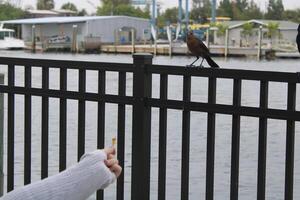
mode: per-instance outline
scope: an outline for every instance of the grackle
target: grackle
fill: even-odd
[[[299,23],[298,30],[298,34],[296,40],[297,45],[299,53],[300,53],[300,25]]]
[[[199,39],[194,36],[192,31],[189,31],[187,37],[187,44],[188,48],[192,54],[196,56],[196,60],[188,66],[193,66],[193,64],[200,58],[198,57],[202,57],[202,59],[201,63],[199,67],[202,67],[203,60],[206,59],[207,63],[213,68],[219,68],[218,64],[215,63],[210,56],[209,50],[203,42]]]

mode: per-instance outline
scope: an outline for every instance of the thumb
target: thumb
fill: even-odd
[[[109,148],[105,148],[104,151],[107,155],[107,157],[112,154],[113,155],[115,155],[115,148],[113,147],[107,147]]]

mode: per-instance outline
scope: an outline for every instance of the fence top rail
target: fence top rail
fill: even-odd
[[[218,69],[208,68],[186,67],[178,66],[171,66],[173,67],[162,65],[154,65],[150,66],[147,66],[147,71],[151,73],[157,74],[180,75],[204,77],[224,78],[235,79],[255,80],[259,81],[262,80],[278,82],[283,82],[300,83],[300,72],[294,72],[296,73],[288,72],[284,72],[262,71],[249,70],[235,69],[226,69],[222,68]]]
[[[127,63],[109,63],[105,62],[89,61],[83,61],[63,60],[45,59],[29,58],[7,57],[1,57],[0,55],[0,64],[11,65],[29,66],[44,67],[59,68],[78,69],[83,68],[89,70],[95,70],[112,71],[116,71],[133,72],[133,64]]]
[[[262,71],[249,70],[233,69],[220,69],[204,68],[188,67],[178,66],[156,65],[147,65],[147,72],[158,74],[181,75],[204,77],[225,78],[234,79],[255,80],[260,81],[260,80],[280,82],[300,83],[300,72],[284,72]],[[78,69],[83,68],[89,70],[117,71],[130,72],[134,72],[134,65],[129,63],[112,63],[92,61],[83,61],[63,60],[45,59],[29,58],[7,57],[0,57],[0,64],[13,65],[29,66],[44,67],[59,68]]]

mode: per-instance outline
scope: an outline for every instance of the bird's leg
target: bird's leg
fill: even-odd
[[[192,63],[188,66],[193,67],[193,65],[199,58],[199,56],[196,56],[196,60],[192,62]]]
[[[204,58],[202,58],[201,64],[199,66],[200,68],[203,67],[202,64],[204,60]]]

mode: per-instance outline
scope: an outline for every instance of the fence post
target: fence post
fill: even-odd
[[[72,41],[71,52],[73,53],[77,53],[78,49],[77,45],[77,41],[78,27],[77,25],[73,25],[72,28],[72,32],[73,30],[72,35]]]
[[[258,35],[258,42],[257,57],[258,62],[259,61],[261,57],[261,53],[262,39],[262,26],[260,26],[258,32],[259,30]]]
[[[4,186],[4,180],[3,163],[3,152],[4,148],[3,145],[4,123],[4,118],[3,120],[4,112],[4,102],[3,93],[1,93],[0,96],[0,198],[3,194]],[[3,85],[4,83],[4,74],[0,74],[0,85]]]
[[[132,54],[136,53],[135,52],[135,29],[132,28],[131,31],[131,35],[132,49]]]
[[[228,47],[229,43],[228,45],[229,35],[229,31],[230,30],[226,29],[225,34],[225,48],[224,55],[226,59],[228,55]]]
[[[32,25],[32,52],[34,52],[35,54],[36,50],[36,29],[35,25]]]
[[[150,152],[151,130],[151,108],[145,105],[145,101],[147,97],[151,97],[152,81],[152,75],[147,72],[147,65],[152,65],[152,60],[153,56],[150,54],[134,54],[133,57],[134,61],[133,84],[133,96],[134,98],[133,111],[132,146],[132,174],[131,197],[132,200],[149,200],[150,182]]]

